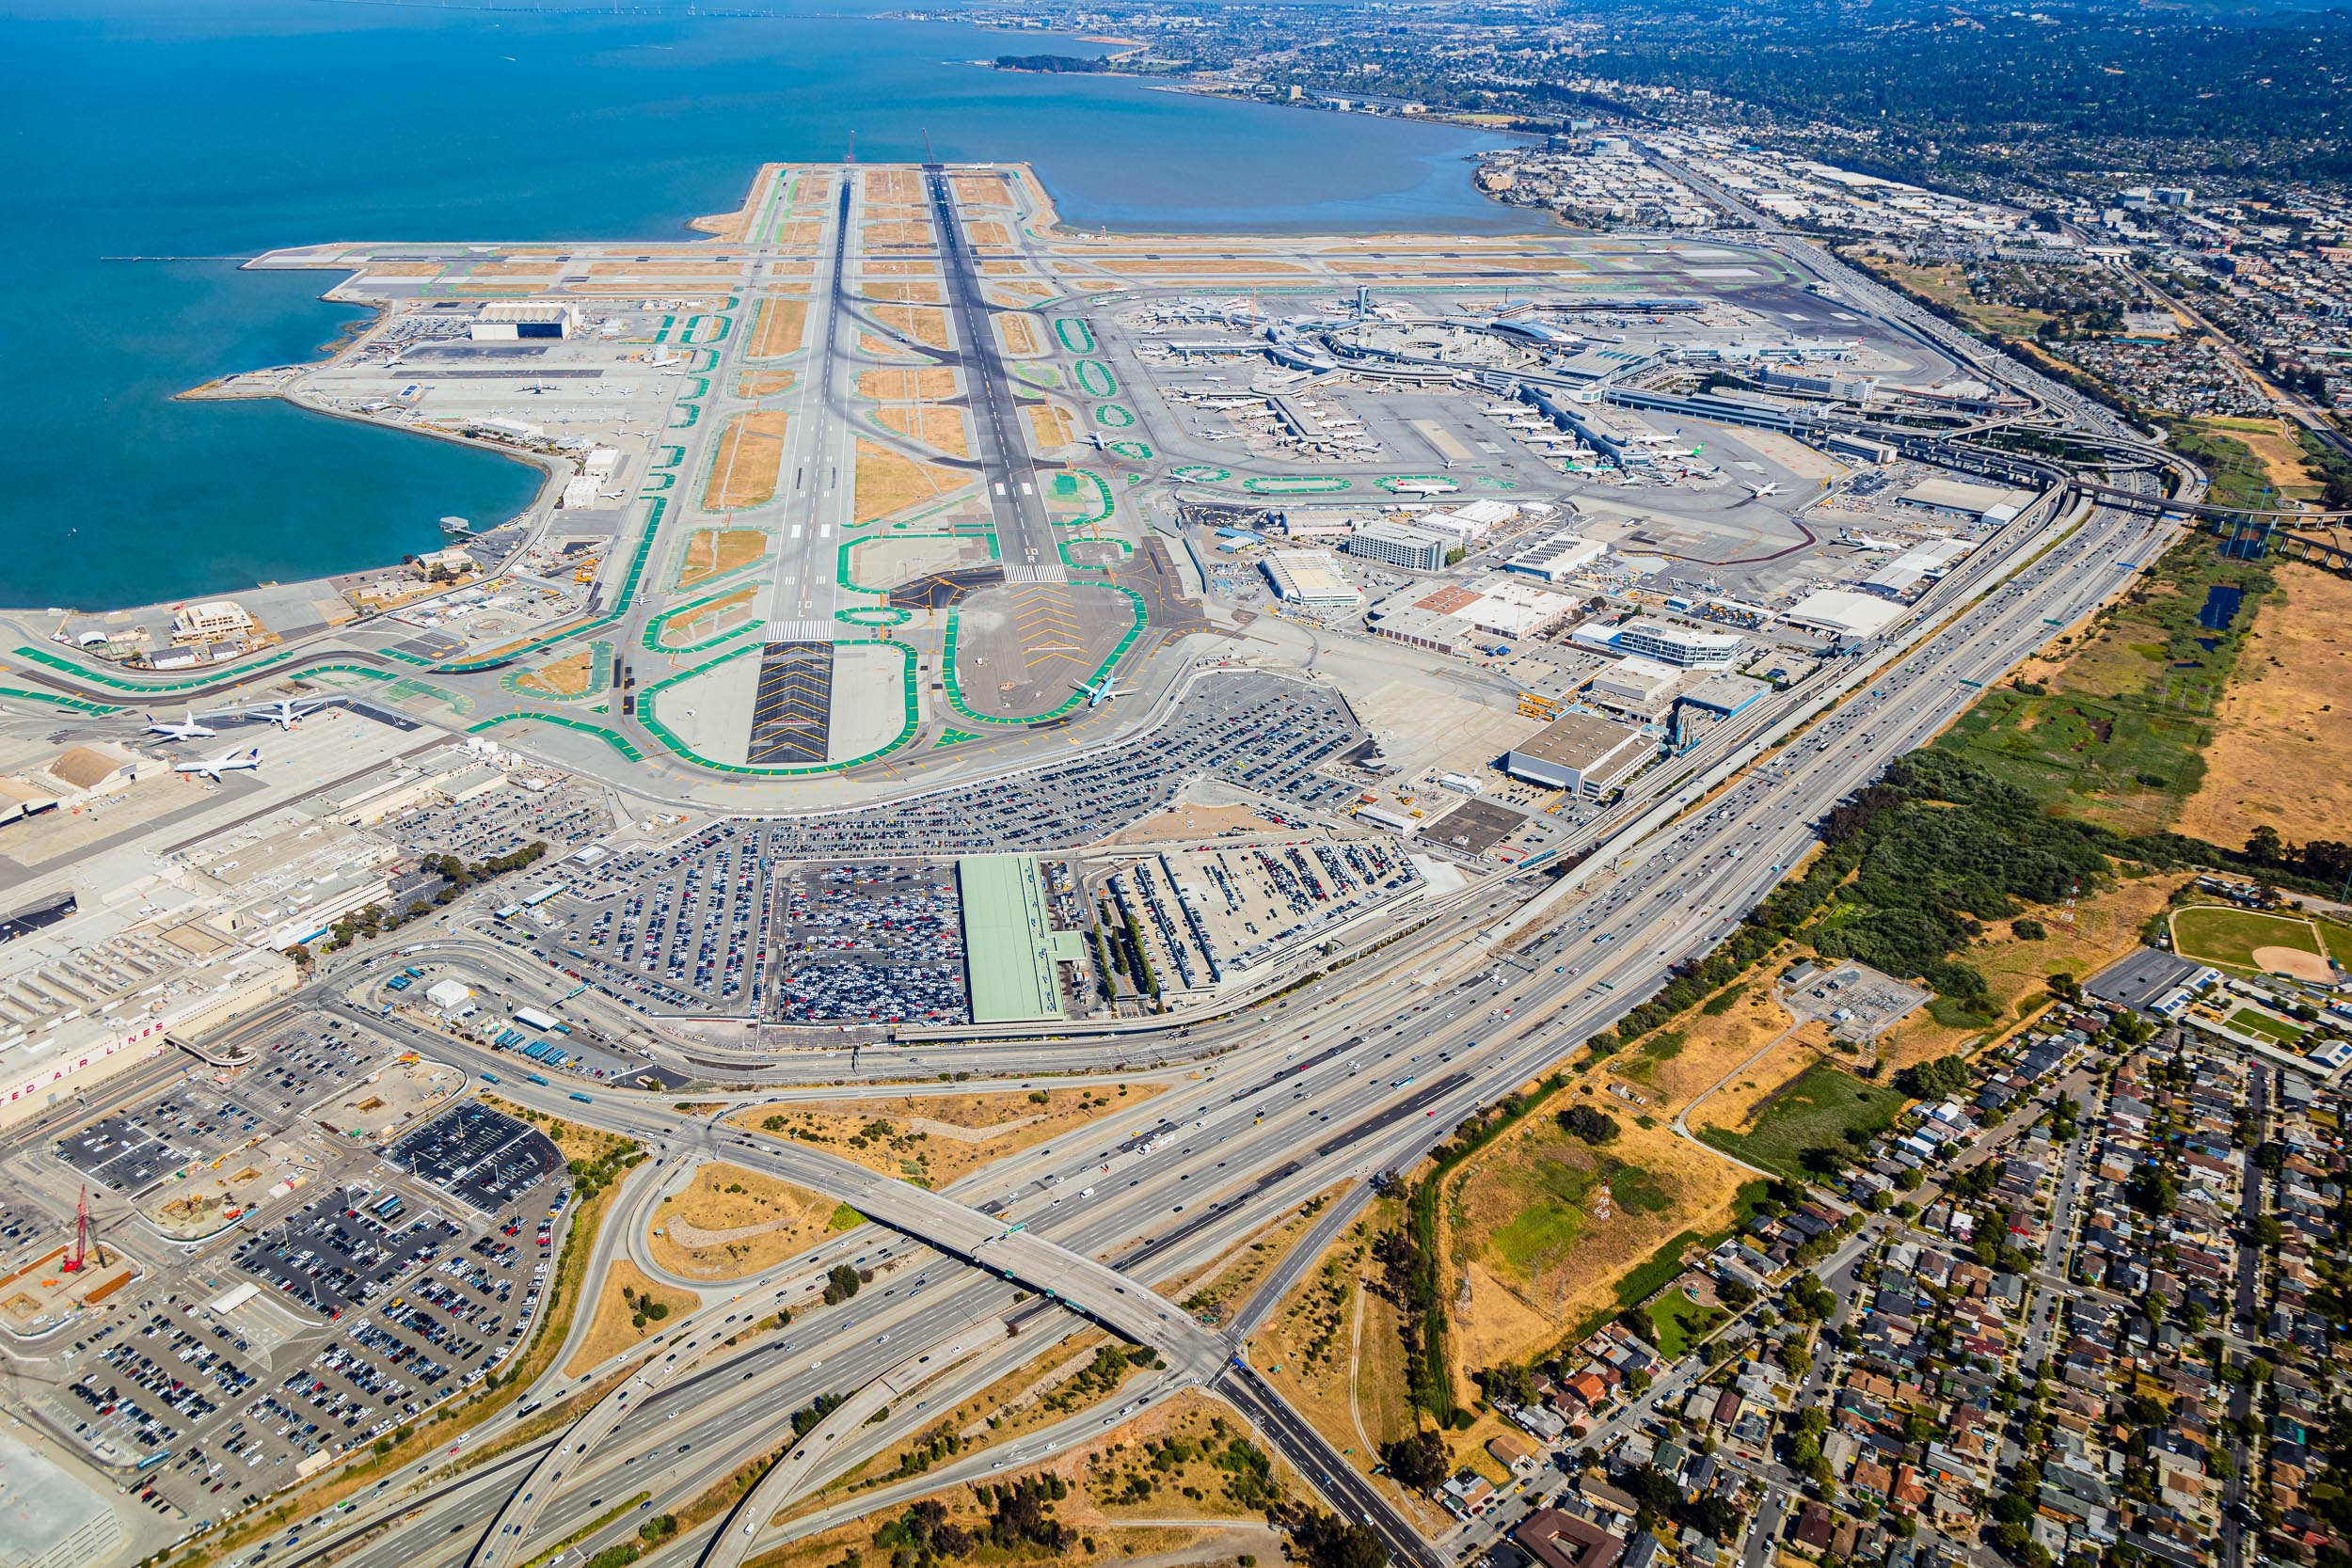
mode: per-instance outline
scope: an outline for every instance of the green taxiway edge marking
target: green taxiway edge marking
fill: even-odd
[[[1056,320],[1055,328],[1057,335],[1067,349],[1075,354],[1089,355],[1096,351],[1097,344],[1093,335],[1085,322],[1075,318],[1063,317]]]
[[[948,746],[979,739],[982,736],[951,728],[945,731],[932,744],[931,749],[938,749]]]
[[[1232,475],[1231,470],[1223,467],[1197,465],[1186,465],[1175,467],[1171,472],[1176,477],[1202,483],[1216,483],[1230,479]]]
[[[1052,710],[1022,718],[996,717],[975,712],[965,704],[956,672],[956,652],[960,623],[960,610],[950,610],[941,661],[949,705],[961,717],[977,724],[1003,727],[1021,727],[1057,718],[1079,707],[1087,700],[1084,690],[1073,690],[1071,696]],[[1081,685],[1093,686],[1109,673],[1147,628],[1147,607],[1141,595],[1120,584],[1089,583],[1073,585],[1123,594],[1130,603],[1133,623],[1119,642]]]
[[[599,668],[609,671],[616,644],[609,641],[597,640],[588,644],[589,657],[588,684],[580,692],[568,696],[548,691],[527,690],[518,684],[533,672],[512,666],[499,677],[499,686],[511,695],[528,701],[583,702],[602,697],[607,688],[596,679]]]
[[[1073,517],[1056,520],[1056,527],[1084,527],[1109,521],[1115,510],[1115,500],[1109,484],[1103,477],[1089,470],[1077,470],[1056,476],[1056,490],[1060,493],[1063,480],[1068,480],[1073,490],[1076,489],[1081,482],[1090,482],[1096,490],[1097,509]]]
[[[1079,359],[1074,368],[1079,386],[1091,395],[1100,398],[1109,398],[1117,393],[1117,384],[1106,364],[1095,359]]]
[[[1059,556],[1066,566],[1073,570],[1107,571],[1112,569],[1107,564],[1081,562],[1073,559],[1071,552],[1073,544],[1092,543],[1115,546],[1127,557],[1132,558],[1134,546],[1130,541],[1114,537],[1090,541],[1082,541],[1063,538],[1057,541]]]
[[[834,646],[877,646],[896,649],[902,657],[902,724],[898,733],[882,746],[860,756],[837,761],[794,767],[724,763],[698,754],[659,717],[659,697],[670,689],[736,658],[761,653],[763,644],[747,643],[705,663],[640,689],[639,717],[643,725],[675,754],[697,766],[713,771],[753,777],[797,777],[838,772],[878,759],[903,747],[919,729],[915,651],[909,644],[878,639],[840,640]]]
[[[211,686],[225,677],[219,668],[198,677],[167,682],[143,682],[125,679],[39,648],[21,645],[13,650],[16,656],[110,689],[133,694],[162,694]],[[230,675],[239,675],[268,669],[302,657],[298,650],[289,650],[257,660],[240,660],[226,668]]]
[[[548,723],[596,736],[620,752],[626,759],[634,762],[644,760],[644,752],[624,736],[609,728],[558,714],[523,711],[499,715],[469,725],[468,733],[480,733],[508,721],[529,721]]]
[[[1115,402],[1098,404],[1094,412],[1098,423],[1109,428],[1127,428],[1136,422],[1133,411]]]
[[[1149,461],[1153,455],[1153,451],[1148,444],[1137,440],[1121,440],[1109,443],[1108,449],[1111,452],[1136,461]]]
[[[1284,495],[1338,493],[1352,488],[1352,481],[1339,476],[1304,476],[1288,475],[1253,477],[1243,481],[1243,488],[1253,493]]]
[[[32,701],[66,708],[93,717],[102,717],[123,711],[119,707],[65,695],[12,687],[0,687],[0,697]]]

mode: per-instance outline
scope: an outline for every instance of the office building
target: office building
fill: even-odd
[[[1437,532],[1383,520],[1362,526],[1348,538],[1345,547],[1349,554],[1412,570],[1432,571],[1441,570],[1455,542]]]

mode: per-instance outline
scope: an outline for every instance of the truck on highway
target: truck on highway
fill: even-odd
[[[545,1076],[534,1074],[526,1074],[526,1081],[534,1085],[547,1085],[549,1082]]]
[[[592,1097],[585,1093],[573,1090],[568,1096],[573,1101],[584,1103],[593,1103]]]

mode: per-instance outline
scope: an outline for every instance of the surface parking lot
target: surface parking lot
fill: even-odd
[[[777,966],[775,1016],[787,1022],[960,1022],[967,1020],[960,900],[949,867],[918,863],[868,863],[843,866],[804,865],[788,868],[782,876],[783,901],[773,945]]]
[[[134,1196],[191,1164],[209,1164],[283,1132],[323,1096],[331,1095],[376,1071],[394,1052],[389,1043],[337,1022],[306,1021],[288,1024],[261,1044],[254,1064],[235,1073],[225,1085],[208,1076],[190,1079],[145,1106],[119,1111],[64,1138],[56,1147],[56,1154],[98,1187]]]
[[[612,816],[593,790],[568,779],[538,792],[512,785],[458,804],[438,804],[409,813],[389,823],[389,830],[402,845],[429,855],[453,854],[469,861],[481,861],[505,854],[537,841],[546,843],[552,854],[602,836],[613,828]]]
[[[516,1119],[474,1103],[466,1102],[399,1140],[388,1153],[390,1161],[482,1212],[490,1213],[524,1196],[565,1167],[561,1151],[545,1134]]]
[[[590,869],[565,862],[567,891],[540,911],[542,920],[552,918],[559,943],[600,990],[643,1009],[756,1011],[765,988],[756,955],[766,948],[773,891],[760,852],[761,833],[757,825],[721,821],[678,844],[601,859]]]
[[[1368,739],[1343,701],[1327,688],[1250,672],[1204,681],[1162,729],[1061,767],[963,785],[936,796],[832,816],[716,821],[675,844],[596,858],[542,863],[565,889],[532,911],[534,943],[606,995],[642,1013],[762,1017],[771,984],[761,956],[778,954],[778,867],[803,863],[839,868],[896,862],[947,861],[960,854],[1080,846],[1167,804],[1180,784],[1204,774],[1298,808],[1338,810],[1357,786],[1319,771]],[[831,986],[857,987],[858,977],[816,973],[850,964],[789,966],[807,994],[793,999],[811,1009],[791,1015],[815,1022],[885,1017],[825,1000]],[[907,1017],[922,1017],[948,994],[927,979],[914,979],[906,992]],[[879,986],[897,983],[878,973],[866,977]],[[959,978],[951,1005],[964,1007]]]

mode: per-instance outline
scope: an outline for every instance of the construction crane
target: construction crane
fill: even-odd
[[[95,1248],[97,1264],[102,1268],[106,1267],[109,1261],[100,1242],[96,1240],[88,1208],[87,1182],[80,1189],[75,1224],[75,1233],[71,1257],[61,1264],[61,1271],[70,1274],[82,1272],[87,1264],[90,1252]]]

